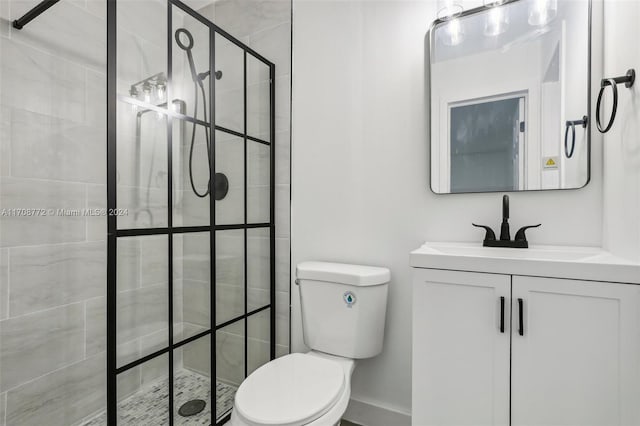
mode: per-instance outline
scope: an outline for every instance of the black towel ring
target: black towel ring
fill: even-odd
[[[564,140],[565,154],[567,158],[571,158],[573,155],[575,147],[575,125],[580,125],[584,128],[586,128],[588,123],[588,118],[585,114],[581,120],[566,121],[566,127]],[[569,151],[568,143],[568,139],[569,127],[572,131],[572,137],[571,148]]]
[[[601,81],[601,87],[598,96],[596,106],[596,123],[598,130],[602,133],[607,133],[611,128],[614,122],[616,116],[618,104],[618,97],[617,84],[624,83],[626,88],[629,88],[633,86],[635,79],[635,69],[629,69],[625,76],[603,79]],[[600,117],[602,97],[607,86],[611,86],[613,95],[613,105],[610,118],[607,123],[606,127],[603,128]]]

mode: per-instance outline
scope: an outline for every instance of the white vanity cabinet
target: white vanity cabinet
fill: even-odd
[[[553,278],[415,268],[413,310],[413,395],[412,424],[417,426],[438,425],[586,426],[640,425],[640,289],[638,285]]]

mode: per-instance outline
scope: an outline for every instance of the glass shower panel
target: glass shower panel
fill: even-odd
[[[176,234],[173,238],[174,248],[173,252],[174,258],[173,272],[174,276],[174,316],[174,329],[177,342],[181,341],[210,329],[211,325],[210,315],[211,311],[210,304],[211,272],[210,239],[210,232]]]
[[[143,357],[166,347],[168,343],[168,299],[167,236],[147,236],[143,237],[134,237],[118,238],[118,258],[117,265],[118,287],[117,310],[117,339],[118,367],[122,366],[129,362]]]
[[[240,320],[220,329],[216,331],[216,393],[217,419],[219,419],[232,409],[235,393],[240,384],[245,379],[245,320]]]
[[[270,122],[271,100],[270,67],[249,53],[247,56],[247,135],[256,138],[270,143]]]
[[[245,314],[245,308],[244,243],[244,230],[216,231],[216,281],[215,285],[216,295],[216,324],[218,325],[226,322]]]
[[[210,172],[209,150],[211,146],[209,127],[178,119],[173,119],[173,137],[172,141],[173,155],[172,165],[173,169],[173,186],[174,190],[173,209],[173,226],[208,226],[210,222],[210,209],[209,188]]]
[[[247,223],[269,223],[271,213],[270,194],[271,188],[270,184],[271,168],[271,146],[260,142],[249,140],[247,142]]]
[[[270,309],[266,309],[250,316],[247,320],[247,362],[248,374],[250,374],[258,368],[270,361]]]
[[[254,229],[247,229],[247,297],[248,303],[247,310],[250,311],[266,306],[270,303],[270,294],[271,272],[270,263],[271,253],[270,228],[256,228]]]
[[[211,337],[208,335],[174,350],[174,357],[182,362],[174,369],[174,426],[209,425],[213,424],[211,398],[211,375],[210,371],[211,359]]]
[[[169,425],[169,408],[168,399],[169,386],[167,373],[169,369],[169,355],[164,354],[131,369],[119,375],[117,383],[118,403],[117,409],[118,415],[118,425]],[[106,425],[106,419],[96,419],[101,421],[97,421],[86,424],[85,426],[99,426]]]
[[[164,101],[157,89],[166,83],[167,69],[167,7],[165,2],[153,0],[118,0],[117,7],[117,80],[118,95],[127,96],[145,103],[154,105]]]
[[[216,201],[215,209],[216,225],[233,225],[244,224],[245,220],[244,212],[245,198],[244,150],[244,142],[243,138],[221,131],[216,131],[215,136],[215,168],[216,174],[221,173],[226,176],[228,183],[228,191],[226,195],[223,199]]]
[[[119,212],[118,229],[125,229],[167,226],[167,187],[166,116],[154,108],[166,102],[167,66],[167,8],[165,2],[150,0],[119,0],[117,8],[117,92],[119,99],[117,107],[117,153],[118,207],[123,210]]]
[[[118,102],[117,108],[118,114],[117,171],[118,221],[118,229],[125,229],[167,226],[167,155],[166,116],[149,109],[141,108],[125,102]]]
[[[245,124],[244,119],[244,90],[245,85],[244,68],[244,50],[220,34],[215,33],[215,61],[217,71],[221,72],[222,78],[216,81],[215,92],[215,125],[223,128],[240,133],[244,133]]]
[[[209,27],[178,8],[174,7],[172,18],[172,99],[185,101],[186,107],[182,113],[189,117],[197,119],[205,123],[209,123],[211,114],[210,89],[211,78],[210,71],[210,32]]]

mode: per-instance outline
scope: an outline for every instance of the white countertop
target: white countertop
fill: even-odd
[[[600,248],[590,247],[556,246],[533,245],[526,249],[483,247],[481,242],[467,243],[454,243],[428,242],[410,253],[410,263],[412,267],[480,272],[504,274],[563,278],[614,282],[640,284],[640,263],[617,257]]]

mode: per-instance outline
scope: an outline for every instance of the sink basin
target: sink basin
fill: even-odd
[[[493,273],[502,274],[564,278],[640,284],[640,263],[617,257],[600,248],[592,247],[552,246],[534,245],[527,249],[483,247],[481,243],[469,243],[429,242],[410,253],[410,263],[412,267]]]
[[[524,259],[533,260],[562,261],[582,261],[597,256],[602,255],[603,251],[601,249],[585,247],[533,246],[527,249],[502,248],[484,247],[481,244],[473,245],[450,243],[430,243],[422,247],[428,250],[432,250],[435,255],[439,254],[452,256],[466,256],[509,259]]]

